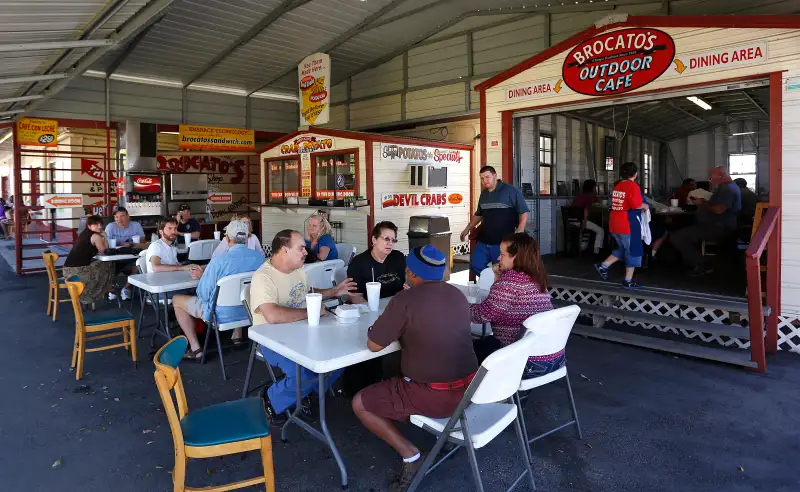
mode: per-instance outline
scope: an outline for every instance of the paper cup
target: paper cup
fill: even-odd
[[[109,239],[108,241],[110,249],[111,248],[115,248],[117,247],[117,243],[116,239]]]
[[[478,291],[478,286],[475,281],[469,281],[468,286],[468,297],[476,298]]]
[[[218,241],[221,240],[221,231],[214,231],[214,239]]]
[[[306,295],[306,305],[308,321],[309,326],[318,326],[319,324],[322,305],[322,295],[318,293],[310,293]]]
[[[377,312],[379,309],[381,282],[367,282],[366,284],[367,296],[368,304],[370,311]]]
[[[185,233],[184,235],[184,239],[185,243],[187,246],[191,243],[192,239],[192,234],[190,233]]]
[[[140,243],[141,239],[139,235],[135,235],[133,236],[132,237],[132,243],[136,244]]]
[[[670,206],[673,207],[678,207],[679,205],[679,200],[677,199],[670,199]]]

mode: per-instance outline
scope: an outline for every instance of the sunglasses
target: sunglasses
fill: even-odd
[[[384,241],[384,242],[389,243],[395,244],[398,243],[398,239],[387,236],[381,236],[378,238]]]

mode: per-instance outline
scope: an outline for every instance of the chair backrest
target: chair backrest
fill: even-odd
[[[495,280],[495,276],[493,271],[491,267],[486,267],[481,273],[479,277],[478,285],[480,290],[484,290],[488,291],[493,284]]]
[[[343,266],[338,268],[337,268],[334,273],[334,284],[337,285],[347,279],[347,266]]]
[[[55,268],[55,264],[59,257],[59,255],[55,253],[46,253],[42,256],[50,284],[53,285],[57,284],[57,279],[58,277]]]
[[[210,240],[201,240],[190,243],[188,249],[188,261],[203,261],[210,260],[214,252],[221,241],[212,239]]]
[[[84,283],[80,282],[80,278],[77,276],[68,277],[65,282],[69,293],[75,316],[76,324],[76,328],[84,325],[83,309],[80,303],[80,296],[85,288]]]
[[[136,261],[136,266],[138,273],[142,274],[147,273],[147,267],[146,250],[143,250],[139,255]]]
[[[315,289],[330,289],[334,284],[334,278],[337,268],[344,267],[344,261],[340,259],[311,263],[304,266],[306,274],[308,278],[310,286]]]
[[[356,248],[352,244],[346,243],[336,243],[335,245],[337,249],[339,259],[343,260],[345,265],[349,265],[353,258],[356,254]]]
[[[184,442],[180,422],[188,413],[188,407],[179,367],[189,342],[183,335],[174,338],[158,350],[154,357],[155,370],[154,376],[157,387],[169,421],[175,447],[179,449],[184,446]],[[174,389],[177,402],[177,408],[170,392]]]
[[[241,306],[241,293],[244,286],[250,284],[254,272],[246,272],[244,273],[229,275],[222,278],[217,282],[218,291],[216,302],[216,307],[222,307]]]
[[[580,307],[576,305],[572,305],[532,315],[522,323],[528,332],[536,335],[536,343],[529,356],[537,356],[553,354],[564,349],[572,329],[580,313]]]
[[[769,206],[770,206],[769,202],[757,202],[756,206],[751,233],[751,238],[754,236],[759,226],[764,214]]]
[[[247,312],[248,318],[252,326],[253,323],[253,318],[252,313],[250,309],[250,305],[249,301],[250,297],[250,293],[251,283],[246,283],[248,284],[243,285],[240,293],[240,300],[242,304]]]
[[[483,362],[473,383],[479,385],[469,400],[477,404],[492,403],[507,400],[518,390],[527,361],[537,340],[536,334],[526,333],[521,339],[502,348],[492,353]]]

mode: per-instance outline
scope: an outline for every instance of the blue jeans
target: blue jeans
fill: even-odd
[[[475,248],[471,254],[471,270],[478,276],[486,268],[489,263],[497,264],[500,253],[500,245],[489,245],[481,242],[477,242]]]
[[[523,373],[522,379],[529,379],[545,375],[564,367],[566,360],[566,355],[564,353],[554,359],[541,361],[542,360],[529,360],[527,363]]]
[[[631,235],[627,234],[611,233],[616,243],[616,247],[611,254],[620,260],[624,260],[626,267],[630,268],[637,267],[641,267],[642,257],[640,256],[632,256],[631,249]]]
[[[275,352],[260,345],[261,353],[270,365],[281,368],[286,377],[271,385],[267,392],[272,407],[278,413],[282,413],[287,409],[295,406],[297,401],[296,390],[296,364],[292,361]],[[300,388],[302,393],[301,398],[306,396],[318,390],[318,379],[319,375],[301,366],[301,383]],[[326,390],[342,375],[342,369],[329,374]]]

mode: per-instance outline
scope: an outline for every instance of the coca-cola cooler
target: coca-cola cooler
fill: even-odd
[[[157,173],[133,172],[129,170],[126,174],[126,186],[125,205],[131,217],[158,216],[166,216],[165,182],[164,175]]]

